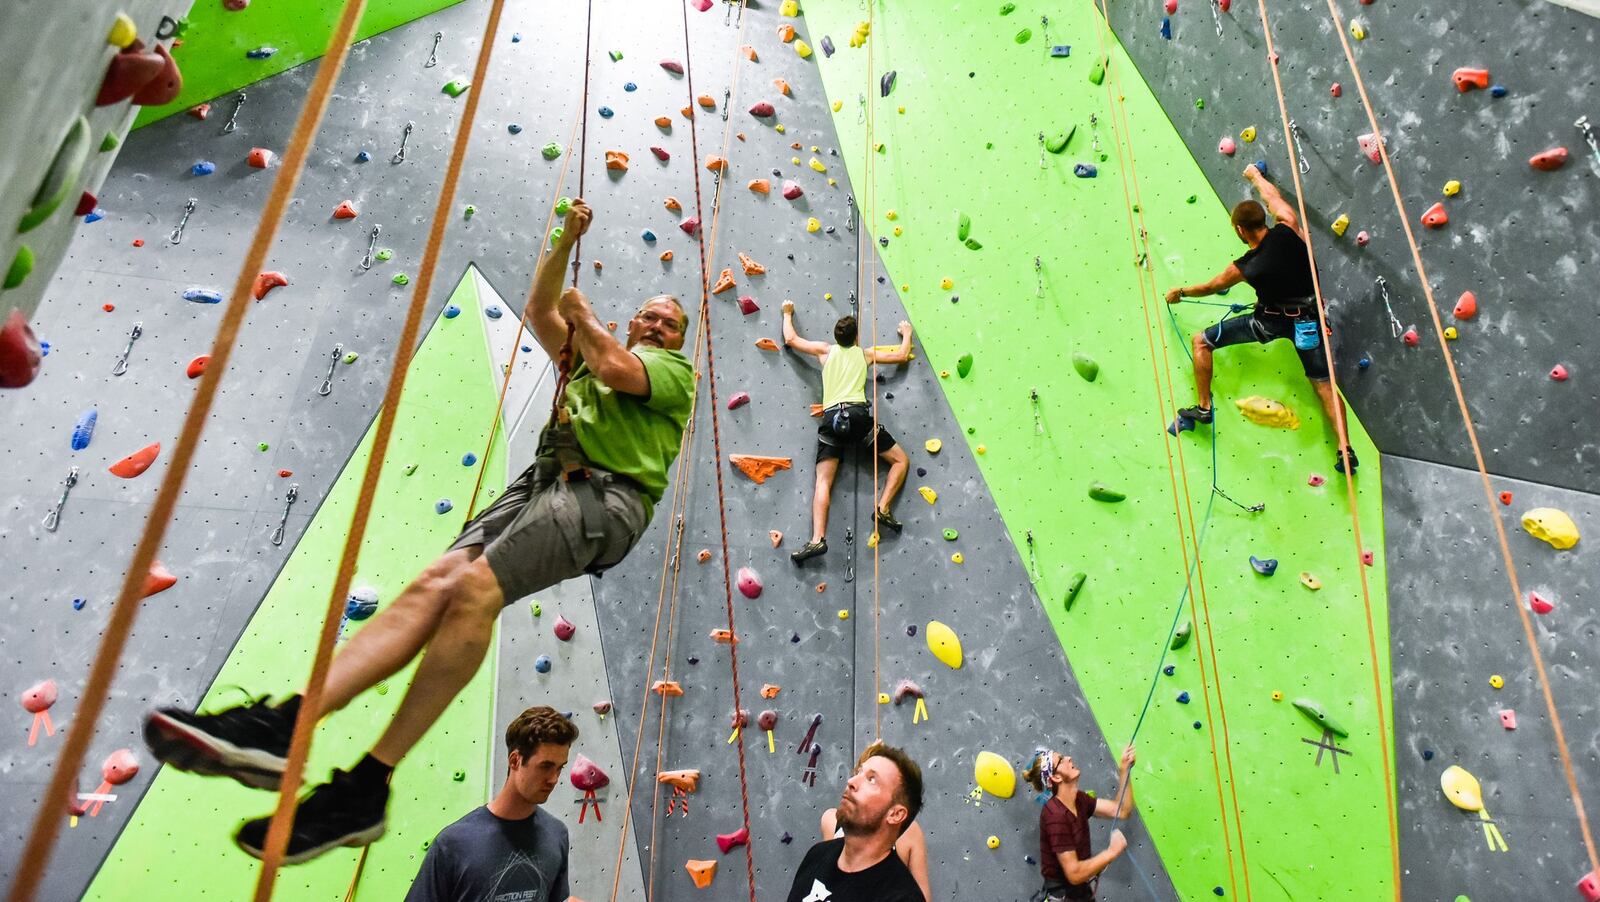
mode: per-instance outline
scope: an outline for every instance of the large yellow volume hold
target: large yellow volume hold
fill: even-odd
[[[975,763],[975,778],[978,785],[983,791],[999,798],[1010,798],[1014,793],[1016,785],[1016,775],[1009,762],[995,753],[984,751],[978,754]]]
[[[1441,788],[1450,802],[1462,810],[1476,812],[1483,808],[1481,786],[1474,776],[1460,766],[1452,765],[1441,774],[1440,780]]]
[[[1260,396],[1251,396],[1234,402],[1245,417],[1255,423],[1266,426],[1291,429],[1298,429],[1300,422],[1293,410],[1280,402]]]
[[[926,629],[926,639],[929,649],[937,659],[953,669],[960,669],[963,662],[963,654],[960,639],[951,628],[939,621],[930,621]]]
[[[1560,510],[1552,508],[1538,508],[1529,511],[1522,516],[1522,524],[1525,530],[1535,538],[1545,541],[1558,550],[1568,549],[1577,544],[1580,538],[1578,527],[1569,515]]]

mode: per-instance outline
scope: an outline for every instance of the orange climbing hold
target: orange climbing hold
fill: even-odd
[[[712,557],[712,552],[708,549],[702,549],[697,554],[697,561],[702,564],[709,562]]]
[[[734,635],[731,630],[724,628],[718,628],[710,631],[710,636],[714,642],[731,645],[738,643],[738,639]]]
[[[684,106],[680,111],[685,118],[692,119],[693,117],[693,111],[691,106]]]
[[[285,275],[276,271],[267,271],[258,274],[253,284],[253,297],[257,300],[262,300],[273,288],[287,286],[289,283]]]
[[[784,24],[777,29],[777,33],[783,43],[791,43],[796,37],[796,30],[792,25]]]
[[[819,417],[822,415],[824,409],[822,404],[818,403],[813,403],[809,405],[810,409],[810,416],[814,418]]]
[[[730,463],[741,472],[757,484],[762,484],[778,471],[792,469],[792,459],[787,457],[779,457],[734,454],[730,456]]]
[[[767,683],[762,686],[760,692],[760,696],[764,699],[770,699],[774,698],[782,691],[779,685]]]
[[[711,294],[718,294],[730,290],[735,287],[735,282],[732,270],[731,268],[724,268],[713,286],[711,290]]]
[[[779,350],[779,345],[772,339],[768,337],[764,337],[756,340],[755,345],[758,349],[775,352]]]
[[[651,691],[656,693],[664,697],[680,697],[685,693],[681,686],[677,681],[669,680],[658,680],[652,684]]]
[[[677,212],[681,211],[682,207],[681,203],[675,196],[668,196],[664,201],[665,208],[670,211]]]
[[[756,51],[751,45],[741,45],[740,52],[748,60],[752,62],[758,62],[758,56]]]
[[[664,130],[670,131],[672,124],[670,117],[664,116],[659,116],[654,121],[656,126]]]
[[[773,547],[778,548],[781,544],[783,537],[783,533],[778,530],[769,530],[769,537]]]
[[[1478,311],[1477,300],[1473,292],[1467,291],[1462,293],[1453,310],[1453,316],[1459,320],[1467,320],[1475,317]]]
[[[753,192],[760,194],[770,194],[771,187],[768,179],[761,178],[755,179],[749,182],[747,187]]]
[[[687,859],[685,866],[696,888],[709,888],[714,878],[717,867],[717,861],[713,860]]]
[[[177,581],[177,577],[168,571],[158,559],[152,563],[143,586],[142,597],[150,597],[172,587]]]
[[[351,200],[344,200],[339,203],[333,212],[332,217],[337,220],[349,220],[357,217],[358,213]]]
[[[1449,222],[1449,216],[1442,203],[1436,203],[1422,214],[1421,220],[1424,225],[1430,228],[1440,228]]]
[[[193,379],[197,378],[203,374],[211,358],[210,354],[204,354],[193,358],[187,366],[186,371],[187,378]]]
[[[1488,69],[1457,68],[1452,75],[1452,81],[1459,92],[1465,93],[1473,89],[1486,89],[1490,86]]]
[[[663,252],[660,256],[660,261],[664,263],[670,263],[673,259],[673,251],[669,250]]]
[[[111,465],[108,469],[110,473],[121,478],[128,479],[134,478],[145,472],[152,464],[160,452],[161,445],[157,441]]]
[[[621,151],[610,150],[605,152],[605,161],[607,170],[625,172],[628,168],[629,158],[627,154]]]
[[[1529,161],[1532,168],[1544,171],[1551,171],[1559,169],[1567,162],[1569,155],[1567,148],[1563,147],[1554,147],[1533,156]]]
[[[709,171],[718,172],[726,172],[728,165],[726,158],[712,154],[708,159],[705,166]]]
[[[701,772],[697,769],[678,769],[680,770],[664,771],[659,773],[657,779],[658,783],[669,786],[684,793],[691,793],[696,792]]]
[[[697,97],[697,103],[703,108],[710,110],[715,110],[716,104],[714,98],[707,94],[702,94]]]
[[[742,252],[737,255],[745,275],[760,275],[765,274],[766,270],[764,266],[756,261],[748,255]]]
[[[778,90],[785,96],[792,96],[791,87],[784,78],[775,78],[773,83]]]

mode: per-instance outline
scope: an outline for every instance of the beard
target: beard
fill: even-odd
[[[846,813],[842,805],[836,813],[836,823],[846,836],[864,836],[874,834],[882,827],[886,812],[879,812],[876,817],[871,817],[865,812],[860,811],[857,806],[851,805],[855,810],[851,813]]]

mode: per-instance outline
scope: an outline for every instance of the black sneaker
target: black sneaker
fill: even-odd
[[[903,529],[903,524],[899,521],[887,510],[878,510],[875,514],[875,519],[878,524],[891,530],[896,534],[900,534]]]
[[[232,707],[213,714],[192,713],[180,708],[161,708],[147,716],[143,736],[155,758],[180,770],[198,774],[228,776],[247,786],[277,791],[284,771],[297,708],[286,710],[274,707],[264,697],[249,704]]]
[[[1180,418],[1203,424],[1211,424],[1213,420],[1213,409],[1208,407],[1195,406],[1179,409],[1176,414]]]
[[[791,554],[791,559],[796,565],[812,558],[827,553],[828,547],[825,538],[814,542],[811,542]]]
[[[365,784],[348,773],[335,769],[329,782],[316,787],[298,801],[283,864],[302,864],[340,846],[358,847],[372,844],[385,833],[388,787],[384,784]],[[235,834],[235,842],[243,851],[257,859],[262,858],[271,816],[245,821]]]
[[[1359,462],[1352,448],[1346,447],[1343,452],[1348,455],[1350,467],[1350,472],[1354,473],[1359,466]],[[1334,466],[1335,470],[1340,473],[1345,473],[1344,462],[1344,455],[1336,453],[1336,460]]]

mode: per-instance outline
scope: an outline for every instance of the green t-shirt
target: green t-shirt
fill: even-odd
[[[596,466],[630,478],[640,484],[652,505],[659,502],[668,484],[667,472],[679,452],[682,434],[690,412],[694,389],[693,367],[681,352],[645,346],[631,351],[644,365],[652,391],[646,399],[611,389],[580,360],[567,387],[566,404],[576,438],[587,459]]]
[[[866,404],[865,385],[868,371],[863,349],[858,345],[846,347],[835,344],[830,347],[822,368],[823,394],[823,408],[828,409],[842,403]]]

